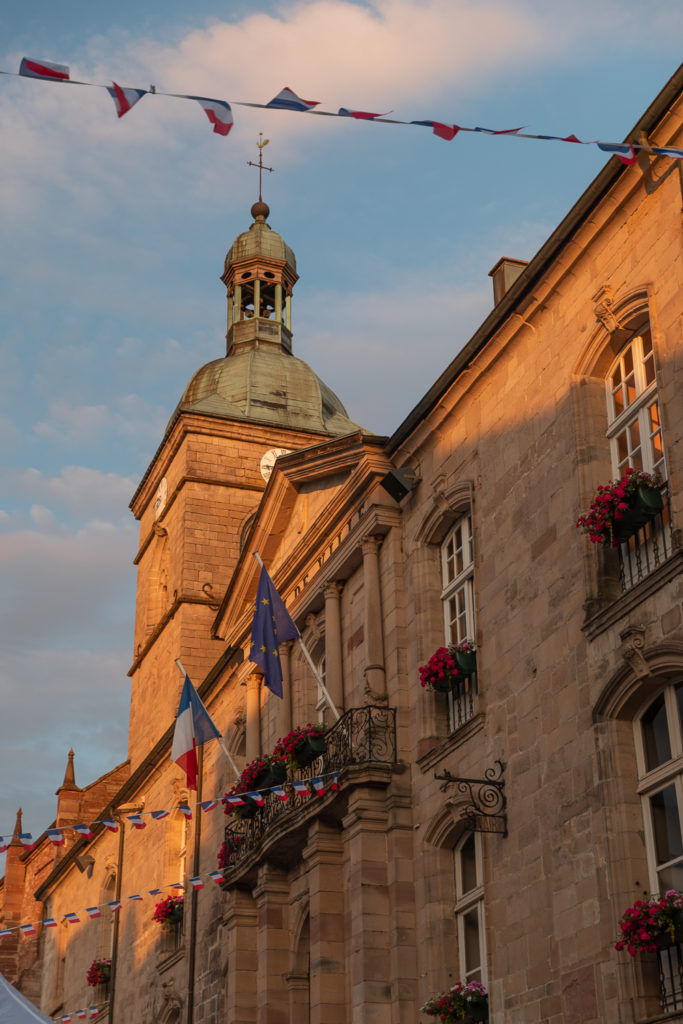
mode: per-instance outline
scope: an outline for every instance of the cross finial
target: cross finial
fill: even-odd
[[[263,139],[263,133],[259,131],[259,139],[256,143],[259,150],[259,159],[258,163],[248,161],[248,166],[258,167],[259,171],[259,202],[262,202],[262,175],[263,169],[273,173],[274,168],[263,165],[263,158],[262,151],[265,146],[269,144],[270,139]]]

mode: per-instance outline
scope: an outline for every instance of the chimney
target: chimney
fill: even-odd
[[[499,260],[493,268],[488,272],[493,281],[494,301],[494,305],[497,305],[512,285],[521,274],[529,262],[505,257]]]

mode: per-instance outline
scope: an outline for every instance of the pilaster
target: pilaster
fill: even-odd
[[[285,974],[289,965],[289,933],[288,922],[289,888],[286,874],[264,863],[259,869],[257,886],[254,890],[258,921],[257,948],[258,970],[257,974],[258,1024],[289,1024],[287,1009],[289,999]]]
[[[331,582],[324,587],[325,611],[325,651],[326,685],[331,698],[340,715],[344,709],[341,616],[341,604],[340,600],[343,584]]]
[[[243,890],[233,889],[227,895],[227,904],[224,920],[226,928],[228,951],[228,969],[226,1011],[226,1019],[233,1024],[257,1024],[257,907],[251,895]]]
[[[310,1024],[345,1024],[348,1019],[346,993],[346,971],[345,966],[346,948],[344,923],[346,919],[343,864],[344,858],[342,837],[338,831],[327,826],[318,819],[311,823],[308,843],[303,852],[309,888],[310,941]]]
[[[361,543],[363,559],[363,569],[365,600],[365,666],[364,673],[367,704],[386,700],[386,688],[379,563],[379,546],[381,538],[370,536],[364,538]]]

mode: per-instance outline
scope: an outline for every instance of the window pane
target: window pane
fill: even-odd
[[[675,788],[672,784],[650,797],[650,801],[655,842],[656,860],[657,864],[664,864],[683,856],[683,843],[681,839],[680,823]]]
[[[468,980],[478,976],[481,966],[481,959],[478,908],[475,908],[463,916],[465,971]]]
[[[624,374],[626,378],[633,373],[634,366],[633,361],[633,353],[631,345],[625,350],[623,358],[624,368]]]
[[[642,717],[641,722],[647,772],[650,771],[659,765],[671,760],[671,749],[664,694],[661,694],[650,706]]]
[[[648,357],[648,354],[652,352],[652,341],[650,329],[646,329],[641,336],[644,357]]]
[[[617,437],[618,458],[620,467],[627,459],[628,457],[628,449],[626,431],[622,431]]]
[[[460,895],[464,895],[471,891],[477,887],[477,872],[476,857],[475,838],[472,833],[460,848],[459,853],[460,861],[462,892]]]
[[[683,890],[683,863],[677,863],[669,866],[656,873],[659,880],[659,893],[662,894],[670,889]]]

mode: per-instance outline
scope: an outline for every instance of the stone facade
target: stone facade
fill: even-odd
[[[683,1019],[683,995],[674,976],[659,981],[655,955],[633,959],[614,950],[622,911],[645,889],[682,882],[683,841],[676,827],[683,752],[676,686],[683,681],[681,546],[683,454],[683,304],[682,177],[676,164],[641,153],[637,167],[611,160],[529,265],[521,266],[487,320],[390,439],[367,435],[322,395],[314,431],[315,385],[304,408],[290,404],[282,426],[236,405],[238,389],[211,392],[210,410],[196,411],[197,382],[176,413],[131,506],[141,525],[129,761],[94,813],[107,818],[194,802],[169,754],[181,679],[175,659],[190,673],[237,766],[266,753],[294,726],[321,719],[328,750],[298,777],[323,777],[326,792],[281,802],[271,793],[252,822],[214,812],[187,819],[175,808],[167,819],[113,834],[101,826],[48,864],[45,837],[30,855],[13,849],[4,885],[4,922],[48,916],[121,898],[122,911],[0,946],[3,963],[46,1013],[55,1015],[88,1003],[84,972],[95,955],[111,953],[114,964],[102,1019],[122,1024],[151,1021],[220,1024],[414,1024],[427,997],[467,977],[487,983],[492,1024],[589,1024]],[[600,485],[640,459],[657,462],[667,484],[664,513],[632,540],[610,549],[593,545],[573,525]],[[298,644],[280,645],[285,697],[273,697],[247,653],[259,568],[253,554],[263,557],[336,707],[330,709]],[[225,373],[243,346],[271,346],[272,357],[292,359],[289,347],[293,255],[284,246],[280,290],[273,301],[282,325],[259,332],[259,288],[247,317],[233,264],[225,267],[231,307]],[[127,897],[213,870],[226,827],[243,841],[221,884],[186,894],[183,926],[169,937],[151,919],[153,900]],[[477,643],[476,672],[448,695],[419,687],[419,668],[441,644],[466,636]],[[677,73],[635,128],[656,146],[683,146],[683,73]],[[624,392],[651,425],[646,437],[623,412],[608,422],[617,364],[627,378],[630,351],[640,363],[642,400]],[[217,743],[205,746],[201,799],[225,793],[235,777]],[[285,449],[266,484],[258,469],[267,449]],[[259,246],[249,237],[249,272],[259,274]],[[456,779],[494,780],[487,793]],[[262,396],[278,382],[263,378],[251,391]],[[74,863],[84,853],[93,859],[90,875]],[[484,792],[474,818],[462,814]]]

